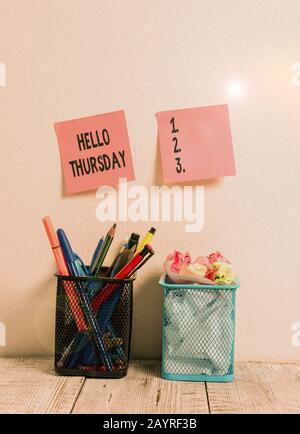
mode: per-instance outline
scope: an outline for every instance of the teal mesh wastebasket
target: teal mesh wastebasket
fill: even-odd
[[[234,372],[235,307],[235,297],[236,289],[241,285],[225,286],[172,284],[167,276],[163,276],[159,282],[164,290],[163,326],[162,349],[162,377],[171,380],[196,381],[229,382],[233,380]]]

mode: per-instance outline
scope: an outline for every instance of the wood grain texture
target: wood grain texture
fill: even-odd
[[[300,364],[273,364],[269,363],[267,364],[262,364],[262,370],[265,376],[267,382],[271,387],[276,405],[276,412],[281,414],[296,413],[300,414]]]
[[[117,380],[85,379],[81,377],[62,377],[54,374],[52,359],[38,358],[1,358],[0,363],[0,413],[81,413],[160,414],[233,413],[300,413],[300,364],[244,363],[237,363],[234,383],[207,383],[166,381],[160,378],[160,363],[156,361],[131,361],[127,377]]]
[[[24,359],[20,358],[10,359],[0,358],[0,413],[19,413],[26,414],[33,413],[37,414],[44,413],[71,413],[73,407],[84,382],[84,377],[61,377],[55,374],[53,370],[53,359],[29,358]]]
[[[270,414],[295,412],[300,413],[300,365],[285,364],[287,365],[256,363],[253,362],[249,363],[237,363],[235,370],[235,379],[233,383],[207,383],[208,400],[211,413],[266,413]]]
[[[131,361],[127,376],[119,380],[95,380],[87,379],[83,387],[80,395],[73,410],[74,413],[122,413],[149,414],[147,413],[163,414],[167,413],[176,414],[187,413],[191,414],[198,413],[208,413],[208,407],[205,387],[205,383],[193,383],[166,381],[160,378],[160,363],[157,361]]]

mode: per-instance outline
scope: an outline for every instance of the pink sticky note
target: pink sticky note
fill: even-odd
[[[96,189],[101,185],[115,185],[119,183],[119,178],[126,178],[130,181],[135,179],[127,128],[124,110],[114,112],[54,123],[59,146],[61,160],[67,191],[69,194]]]
[[[225,176],[235,175],[235,168],[229,117],[228,105],[216,105],[196,108],[174,110],[161,112],[156,114],[158,124],[159,140],[163,172],[164,182],[168,183],[209,179]]]

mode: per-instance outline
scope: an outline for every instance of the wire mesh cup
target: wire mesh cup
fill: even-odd
[[[133,279],[118,279],[102,277],[74,277],[57,275],[56,323],[55,332],[55,372],[64,375],[78,375],[87,377],[110,378],[120,378],[126,375],[129,361],[132,323],[132,303]],[[102,301],[95,304],[95,300]],[[102,274],[106,273],[104,268]]]
[[[163,326],[162,349],[162,377],[169,380],[224,382],[232,382],[234,375],[234,349],[235,327],[235,297],[236,289],[241,285],[223,286],[188,284],[172,284],[167,276],[162,276],[159,283],[164,289]]]

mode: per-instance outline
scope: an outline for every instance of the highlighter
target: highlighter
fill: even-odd
[[[156,231],[157,230],[153,227],[151,227],[149,231],[147,233],[142,241],[141,241],[136,250],[136,254],[138,254],[145,246],[145,245],[150,243]]]
[[[68,276],[69,272],[57,235],[54,230],[51,220],[49,216],[42,219],[49,241],[51,247],[53,252],[54,257],[56,261],[59,272],[62,276]],[[87,330],[86,322],[78,301],[76,291],[73,284],[67,285],[64,281],[64,285],[68,299],[69,300],[72,312],[75,319],[78,330]]]

